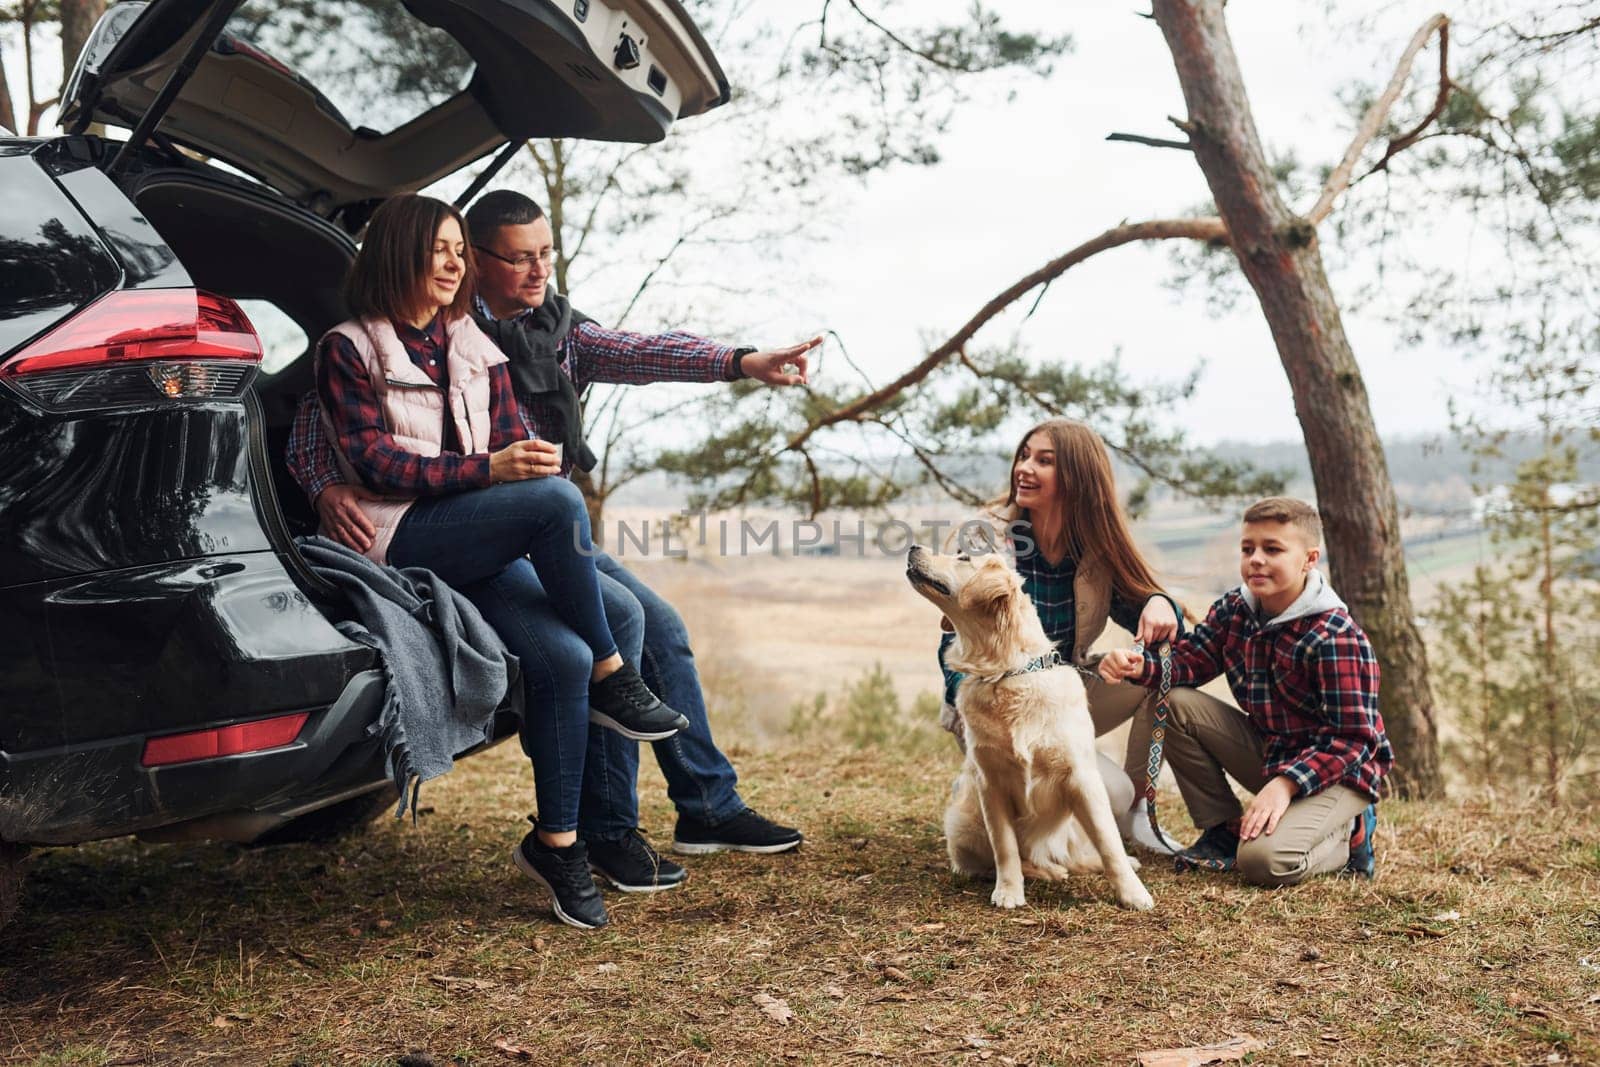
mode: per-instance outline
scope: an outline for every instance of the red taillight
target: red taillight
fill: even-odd
[[[261,342],[241,308],[229,298],[191,289],[117,290],[90,304],[67,321],[0,364],[0,375],[49,409],[81,409],[187,399],[223,399],[241,396],[262,356]]]
[[[188,762],[283,747],[296,739],[310,714],[303,712],[226,727],[147,739],[141,760],[143,766],[156,766]]]

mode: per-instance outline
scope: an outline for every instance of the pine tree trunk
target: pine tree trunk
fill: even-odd
[[[1322,264],[1315,229],[1284,205],[1263,152],[1223,14],[1224,0],[1154,0],[1154,15],[1172,52],[1189,113],[1187,132],[1243,271],[1256,293],[1289,380],[1309,455],[1319,508],[1325,521],[1330,578],[1372,640],[1382,671],[1382,712],[1398,759],[1392,782],[1402,795],[1431,796],[1443,793],[1434,705],[1422,640],[1416,627],[1400,538],[1398,506],[1364,386]]]
[[[18,132],[15,108],[5,76],[3,61],[0,61],[0,128],[9,133],[14,133]]]
[[[63,79],[61,88],[63,92],[89,34],[105,9],[105,0],[60,0],[61,37],[63,66]]]

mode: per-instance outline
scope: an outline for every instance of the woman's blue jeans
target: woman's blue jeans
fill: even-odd
[[[472,601],[521,662],[526,700],[523,742],[534,767],[540,829],[554,833],[576,830],[589,730],[589,682],[594,662],[618,651],[602,600],[586,508],[580,490],[564,478],[533,479],[417,501],[405,515],[388,550],[391,566],[428,568]]]

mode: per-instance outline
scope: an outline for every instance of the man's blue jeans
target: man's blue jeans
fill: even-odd
[[[589,735],[589,681],[595,661],[617,652],[636,664],[642,652],[643,625],[637,625],[632,648],[620,644],[622,637],[609,627],[589,533],[589,521],[581,492],[565,478],[539,478],[417,501],[404,517],[389,548],[389,562],[396,567],[425,566],[472,601],[521,662],[526,702],[521,739],[534,767],[539,826],[549,833],[577,830]]]
[[[737,773],[712,739],[704,698],[685,626],[676,609],[605,552],[594,559],[601,578],[602,599],[624,658],[636,665],[652,691],[689,720],[689,728],[651,746],[668,785],[668,794],[679,813],[713,823],[737,815],[745,806],[736,789]],[[607,839],[619,836],[638,825],[637,783],[639,764],[639,744],[608,730],[590,729],[578,830],[585,839]],[[636,658],[631,648],[633,619],[642,619],[642,658]]]

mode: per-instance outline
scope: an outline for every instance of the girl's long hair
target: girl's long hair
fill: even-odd
[[[1141,601],[1161,592],[1151,568],[1134,543],[1116,492],[1110,457],[1102,439],[1086,425],[1069,419],[1051,419],[1032,428],[1024,434],[1013,455],[1012,472],[1020,460],[1023,447],[1035,434],[1045,434],[1056,457],[1056,507],[1060,509],[1065,545],[1049,546],[1056,551],[1063,548],[1077,560],[1091,555],[1103,561],[1111,570],[1114,588],[1131,600]],[[1015,477],[1008,475],[1008,488],[1004,500],[995,504],[1007,524],[1021,517],[1024,510],[1016,504]]]
[[[439,227],[446,218],[455,218],[463,238],[464,273],[452,304],[441,313],[448,322],[469,314],[476,285],[476,266],[466,222],[454,206],[431,197],[406,194],[387,199],[373,214],[362,243],[344,284],[344,293],[350,312],[358,318],[386,318],[405,322],[425,300],[427,281],[431,268],[432,252]]]

